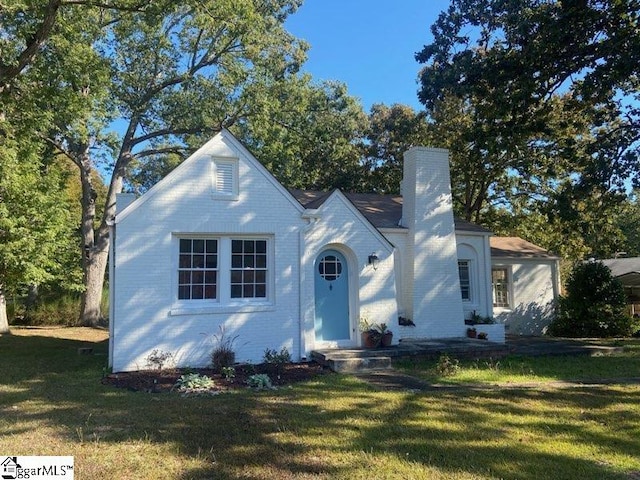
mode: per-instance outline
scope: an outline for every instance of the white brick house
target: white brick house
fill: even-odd
[[[265,348],[287,348],[295,359],[306,359],[313,349],[324,347],[359,347],[358,321],[362,316],[375,323],[385,323],[394,331],[394,342],[412,338],[460,337],[465,335],[464,319],[474,311],[483,316],[493,316],[492,266],[489,230],[453,218],[447,150],[415,147],[405,154],[402,197],[330,192],[287,191],[228,131],[222,131],[140,198],[120,196],[112,233],[110,271],[110,340],[109,361],[114,371],[146,369],[148,355],[154,350],[172,353],[178,366],[202,366],[208,364],[212,337],[222,326],[229,336],[237,336],[236,357],[239,361],[261,362]],[[398,317],[410,318],[416,326],[399,326]]]

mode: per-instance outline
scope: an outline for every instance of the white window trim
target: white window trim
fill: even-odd
[[[173,302],[169,312],[171,316],[181,315],[265,311],[275,310],[275,259],[274,238],[273,234],[237,234],[201,234],[173,233],[172,238],[172,265],[171,286]],[[193,239],[218,240],[218,272],[217,299],[178,299],[179,241],[186,238]],[[266,297],[254,298],[231,298],[231,240],[267,240],[267,260]]]
[[[513,278],[512,267],[511,265],[500,265],[496,264],[491,267],[491,303],[494,309],[501,311],[510,311],[513,309],[514,303]],[[508,299],[508,306],[496,306],[494,301],[494,297],[493,272],[495,270],[505,270],[506,272],[507,291]]]
[[[213,197],[217,199],[237,200],[239,196],[239,160],[235,158],[219,157],[212,157],[211,162],[211,181]],[[230,167],[232,176],[231,191],[220,191],[218,188],[219,167]]]
[[[469,290],[469,298],[467,299],[462,298],[463,304],[468,305],[473,304],[476,297],[474,290],[475,283],[473,261],[470,259],[458,259],[458,265],[461,263],[466,263],[468,268]],[[459,268],[458,273],[459,275]],[[462,297],[462,291],[461,294]]]

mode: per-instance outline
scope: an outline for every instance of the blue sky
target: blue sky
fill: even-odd
[[[373,103],[405,103],[416,109],[422,109],[417,97],[418,85],[416,81],[420,67],[413,55],[432,39],[429,28],[436,20],[439,13],[448,7],[450,0],[396,0],[392,2],[380,0],[306,0],[301,8],[287,20],[286,26],[289,32],[311,44],[307,61],[302,70],[311,74],[315,80],[337,80],[346,84],[351,95],[359,98],[367,112]]]

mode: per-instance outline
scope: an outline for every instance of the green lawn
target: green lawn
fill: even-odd
[[[252,479],[314,479],[323,478],[368,479],[537,479],[541,478],[610,479],[635,479],[640,471],[640,386],[608,386],[579,389],[530,388],[490,389],[459,388],[422,392],[381,392],[350,376],[330,375],[290,388],[260,393],[244,391],[211,397],[183,398],[176,394],[153,395],[114,389],[99,384],[106,360],[106,342],[90,330],[70,329],[69,338],[53,338],[45,330],[0,337],[0,361],[4,371],[0,379],[0,455],[74,455],[78,479],[211,478]],[[569,361],[583,364],[583,372],[595,371],[592,362],[636,363],[640,354],[634,345],[622,362],[617,358],[578,358]],[[549,360],[531,363],[534,370],[542,363],[541,377],[568,377],[551,371]],[[95,355],[77,355],[77,347],[92,343]],[[416,374],[431,369],[425,364]]]

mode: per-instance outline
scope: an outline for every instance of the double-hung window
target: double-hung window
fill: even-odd
[[[231,239],[231,298],[266,298],[267,276],[267,241],[263,239],[257,240],[249,239],[251,240]]]
[[[509,283],[510,277],[508,268],[504,267],[497,267],[492,269],[492,280],[493,302],[493,307],[499,307],[510,308],[510,287]]]
[[[217,299],[218,273],[218,241],[214,239],[191,239],[181,238],[179,242],[178,296],[179,300],[190,300]]]
[[[189,238],[185,236],[178,239],[179,249],[178,258],[177,295],[179,301],[209,300],[221,306],[254,301],[268,301],[270,293],[269,280],[271,255],[269,238],[262,238],[221,236],[201,238]]]
[[[462,300],[468,302],[472,301],[471,286],[471,262],[468,260],[459,260],[458,263],[458,269],[459,273],[460,285]]]

